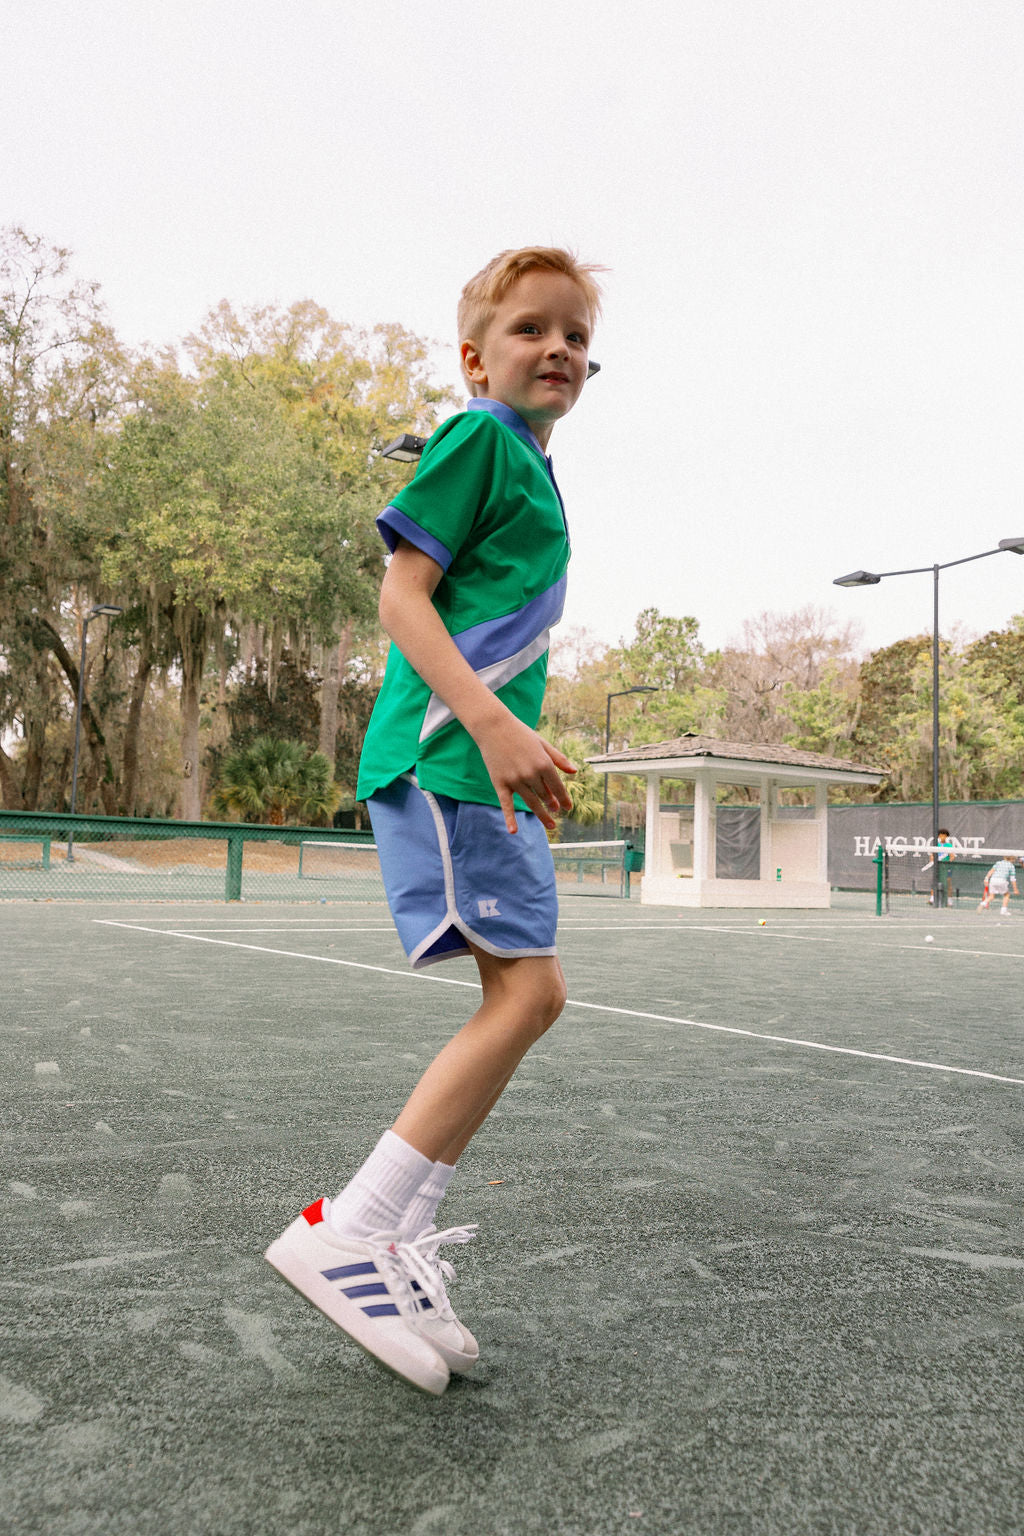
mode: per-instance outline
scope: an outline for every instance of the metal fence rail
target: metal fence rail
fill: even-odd
[[[360,847],[372,844],[372,833],[326,828],[293,827],[22,812],[0,810],[0,899],[59,900],[208,900],[212,901],[319,900],[327,895],[299,878],[300,844],[319,842]],[[361,859],[350,880],[333,883],[331,900],[384,901],[383,888],[375,860]]]

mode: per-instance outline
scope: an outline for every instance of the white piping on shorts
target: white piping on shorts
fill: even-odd
[[[545,628],[534,640],[513,655],[476,671],[477,677],[494,692],[519,675],[547,651],[550,641],[550,628]],[[436,694],[432,693],[428,702],[419,738],[420,743],[455,718],[453,712]]]
[[[555,947],[510,950],[501,948],[483,938],[460,917],[456,907],[454,874],[446,826],[436,798],[429,792],[420,787],[414,774],[403,775],[419,790],[428,804],[435,824],[444,873],[446,912],[445,918],[416,948],[408,958],[413,969],[420,969],[472,952],[468,949],[447,950],[440,954],[423,958],[426,952],[451,926],[482,950],[499,958],[509,959],[552,956],[558,954]]]

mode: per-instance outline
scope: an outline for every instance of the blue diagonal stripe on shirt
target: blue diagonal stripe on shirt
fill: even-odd
[[[455,644],[484,682],[495,691],[525,671],[548,650],[550,626],[561,618],[566,582],[564,575],[559,581],[514,613],[484,622],[453,636]],[[422,743],[454,718],[448,706],[435,694],[431,694],[424,716],[419,739]]]
[[[543,632],[559,622],[564,608],[567,580],[564,574],[557,582],[516,611],[478,624],[452,636],[457,648],[476,671],[515,655]]]

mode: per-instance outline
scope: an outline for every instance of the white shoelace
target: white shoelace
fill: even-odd
[[[476,1234],[478,1224],[450,1228],[440,1232],[433,1226],[427,1228],[415,1238],[397,1245],[409,1274],[417,1281],[441,1317],[454,1317],[444,1282],[455,1280],[455,1269],[449,1261],[438,1257],[438,1249],[445,1244],[464,1244],[472,1241]]]
[[[391,1295],[400,1311],[410,1319],[419,1319],[422,1315],[421,1305],[413,1288],[415,1282],[430,1301],[439,1316],[455,1318],[445,1288],[445,1280],[454,1280],[454,1267],[447,1261],[437,1257],[437,1250],[444,1244],[464,1244],[472,1240],[476,1231],[476,1224],[439,1231],[434,1227],[427,1228],[411,1240],[386,1239],[386,1234],[373,1234],[365,1240],[373,1245],[377,1252],[378,1267],[386,1271]]]

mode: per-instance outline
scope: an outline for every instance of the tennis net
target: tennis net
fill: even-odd
[[[300,880],[329,882],[331,899],[359,901],[383,901],[385,896],[376,843],[316,840],[299,842],[298,876]]]
[[[630,893],[630,845],[624,840],[552,843],[551,850],[555,868],[556,882],[560,893],[628,899]]]
[[[936,847],[930,845],[912,852],[896,853],[884,850],[882,903],[885,913],[918,909],[924,911],[936,907],[955,909],[977,909],[986,897],[989,873],[1001,861],[1006,861],[1012,868],[1019,890],[1024,892],[1024,850],[987,848],[949,850],[948,844]],[[991,899],[992,908],[1000,907],[1002,897],[1000,893]],[[1012,879],[1009,888],[1012,906],[1014,898]],[[938,859],[938,875],[936,880],[936,855]]]
[[[330,882],[332,899],[365,900],[384,899],[377,844],[318,841],[300,843],[298,875],[301,880]],[[550,845],[559,893],[609,897],[623,899],[629,896],[629,845],[623,840],[577,842]]]

